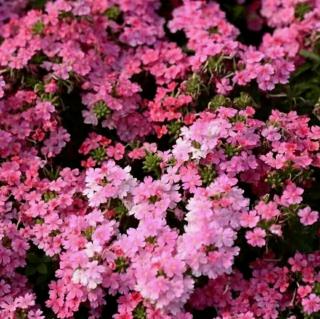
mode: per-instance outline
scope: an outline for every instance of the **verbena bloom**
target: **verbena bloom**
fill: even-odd
[[[315,223],[319,220],[319,213],[316,211],[311,211],[313,210],[309,207],[305,207],[305,208],[299,210],[298,215],[300,219],[300,221],[303,225],[307,226],[311,225]]]
[[[265,230],[264,230],[260,228],[256,228],[252,231],[247,231],[246,236],[246,238],[249,244],[253,246],[262,247],[264,246],[266,242],[265,240],[266,234]]]
[[[317,245],[319,234],[319,214],[315,209],[318,170],[320,166],[320,130],[317,121],[316,85],[309,85],[317,69],[320,1],[298,0],[237,1],[238,5],[229,7],[220,1],[100,0],[0,1],[0,319],[18,318],[44,319],[49,313],[60,319],[69,319],[84,316],[95,319],[110,315],[117,319],[191,319],[215,313],[216,319],[273,319],[285,316],[311,316],[319,312],[320,256]],[[249,38],[228,20],[238,10],[254,36]],[[305,83],[299,83],[299,73],[306,77]],[[38,294],[43,288],[48,291],[48,296]],[[309,106],[316,105],[312,116]]]

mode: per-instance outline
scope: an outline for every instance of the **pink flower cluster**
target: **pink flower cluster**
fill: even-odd
[[[297,318],[304,314],[310,316],[320,313],[320,254],[312,248],[303,250],[298,238],[310,233],[310,240],[319,243],[319,213],[308,199],[311,188],[317,185],[312,174],[320,168],[320,127],[296,111],[284,113],[274,109],[265,121],[258,118],[252,102],[244,92],[232,100],[227,95],[242,87],[255,83],[261,92],[273,90],[276,85],[286,84],[291,74],[302,61],[297,52],[311,46],[315,33],[320,32],[320,1],[282,0],[262,2],[261,15],[274,30],[265,34],[259,47],[247,46],[238,40],[239,31],[230,23],[216,2],[186,0],[174,9],[169,19],[162,16],[160,0],[57,0],[47,2],[43,10],[24,10],[27,4],[21,0],[16,8],[4,7],[5,14],[0,16],[2,42],[0,46],[0,319],[45,319],[49,312],[58,318],[73,318],[84,306],[90,319],[98,319],[109,305],[108,297],[116,298],[118,308],[111,316],[116,319],[192,319],[195,311],[215,308],[214,319]],[[42,303],[27,271],[35,246],[55,268],[47,286],[48,298]],[[186,35],[185,48],[171,41],[169,35],[178,31]],[[303,3],[309,11],[302,16],[295,15],[295,11]],[[44,274],[47,266],[41,262],[34,271]],[[297,249],[290,251],[290,240],[298,240]],[[249,251],[253,259],[239,264]],[[73,109],[83,117],[81,123],[73,115]],[[79,161],[75,165],[69,158],[68,152]],[[73,127],[66,119],[69,111]]]
[[[216,2],[207,4],[203,1],[186,1],[173,12],[173,16],[168,25],[170,32],[184,31],[188,40],[186,46],[187,52],[166,38],[163,30],[165,21],[157,14],[160,4],[156,1],[94,1],[86,0],[70,1],[61,0],[48,3],[44,12],[30,11],[24,16],[11,20],[3,26],[2,36],[4,40],[0,48],[0,65],[7,68],[7,72],[17,72],[27,67],[33,73],[40,69],[44,75],[39,79],[42,85],[37,89],[54,99],[62,81],[69,88],[80,81],[83,102],[87,108],[82,112],[86,123],[116,129],[121,139],[126,141],[149,134],[157,122],[181,118],[183,108],[188,106],[192,101],[192,95],[185,80],[193,74],[201,79],[209,77],[203,85],[214,88],[221,94],[227,94],[235,86],[245,86],[255,80],[261,90],[270,90],[280,83],[287,83],[289,76],[299,61],[297,54],[300,49],[310,46],[310,40],[319,30],[319,6],[317,2],[308,4],[309,11],[302,20],[294,17],[292,10],[304,1],[263,1],[262,12],[272,26],[278,26],[272,34],[266,33],[259,47],[247,46],[237,40],[239,32],[233,25],[229,23]],[[141,88],[133,79],[133,75],[148,74],[153,76],[157,85],[155,97],[150,99],[141,98]],[[10,90],[10,79],[5,75],[5,82],[0,76],[0,97],[7,86]],[[287,23],[272,22],[275,10]]]
[[[231,319],[235,318],[248,319],[258,318],[269,319],[279,318],[285,309],[292,309],[298,304],[304,313],[308,315],[319,313],[320,309],[319,284],[320,277],[319,266],[319,253],[304,255],[297,253],[290,259],[287,266],[278,266],[277,261],[271,255],[255,261],[251,266],[252,277],[249,279],[244,278],[242,274],[237,272],[229,276],[222,276],[215,280],[211,280],[202,288],[197,289],[191,298],[191,302],[193,306],[199,309],[207,307],[216,307],[222,315],[216,318],[225,319]],[[296,319],[301,317],[293,314],[291,310],[285,315],[291,319]],[[295,280],[296,276],[300,279]]]

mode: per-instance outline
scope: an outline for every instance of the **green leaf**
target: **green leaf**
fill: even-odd
[[[93,111],[96,116],[98,120],[106,117],[106,116],[111,114],[111,110],[110,109],[104,101],[100,100],[101,101],[96,102],[93,107]]]
[[[133,318],[136,319],[146,319],[147,317],[146,309],[142,302],[140,303],[139,303],[137,307],[133,310]]]
[[[27,266],[25,271],[25,275],[27,276],[31,276],[35,274],[36,272],[36,267],[29,265],[31,266]]]
[[[39,35],[43,34],[45,28],[45,24],[41,21],[37,21],[37,22],[33,24],[32,29],[32,33],[35,35]]]
[[[40,257],[35,254],[36,253],[30,252],[27,255],[27,261],[33,264],[35,263],[39,263],[40,261]]]
[[[320,56],[315,53],[311,51],[308,51],[303,49],[300,51],[300,55],[306,58],[314,61],[318,63],[320,63]]]
[[[158,176],[160,175],[161,171],[160,167],[161,159],[157,154],[149,153],[148,153],[145,158],[143,162],[143,170],[149,173],[153,172]]]
[[[114,5],[110,7],[105,11],[104,15],[109,19],[113,21],[115,21],[119,18],[121,14],[121,10],[120,9],[117,5]]]
[[[307,3],[299,3],[295,8],[295,17],[300,20],[304,19],[304,17],[307,13],[311,11],[312,9],[311,5]]]
[[[37,9],[43,9],[45,7],[47,0],[31,0],[29,3],[29,5],[32,7],[30,8]]]
[[[45,275],[46,275],[48,271],[47,268],[46,264],[42,263],[39,265],[38,265],[37,269],[38,273]]]

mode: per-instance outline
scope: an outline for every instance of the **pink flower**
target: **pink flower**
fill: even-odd
[[[50,82],[45,85],[45,92],[50,93],[56,93],[58,89],[58,86],[55,80],[51,80]]]
[[[306,298],[302,299],[302,302],[303,310],[308,314],[316,313],[320,311],[320,297],[313,293]]]
[[[107,153],[109,157],[113,157],[115,160],[119,160],[122,159],[124,154],[125,148],[121,143],[116,143],[116,145],[114,146],[109,146],[107,150]]]
[[[241,314],[237,316],[238,318],[239,319],[255,319],[255,318],[252,312],[250,311],[247,312],[243,314]]]
[[[217,91],[220,94],[225,95],[229,93],[232,89],[232,86],[230,84],[230,80],[225,78],[220,79],[222,80],[217,81],[216,85]]]
[[[276,217],[280,214],[280,212],[276,203],[274,202],[264,203],[266,202],[260,201],[256,207],[255,208],[255,209],[262,219],[269,220],[270,220]]]
[[[299,296],[302,298],[304,298],[309,295],[312,291],[312,287],[310,286],[299,286],[297,291]]]
[[[266,234],[265,230],[262,229],[258,227],[251,231],[247,231],[246,236],[245,236],[249,244],[253,246],[262,247],[264,246],[266,242],[265,239]]]
[[[258,217],[255,211],[249,211],[251,212],[243,213],[240,218],[240,222],[241,226],[246,227],[253,228],[256,226],[259,221],[259,215]]]
[[[4,95],[4,93],[5,83],[2,76],[0,74],[0,100]]]
[[[282,236],[282,232],[281,225],[274,224],[270,226],[269,231],[273,234],[278,236]]]
[[[315,223],[319,220],[319,213],[316,211],[312,211],[310,207],[306,207],[304,208],[299,210],[298,215],[300,217],[300,221],[303,225],[307,226],[311,225]]]
[[[294,183],[290,182],[289,182],[286,187],[280,199],[281,204],[285,206],[289,206],[293,204],[299,204],[302,200],[302,195],[304,191],[302,188],[297,187]]]

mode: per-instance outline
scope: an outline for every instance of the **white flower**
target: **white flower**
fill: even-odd
[[[90,258],[94,257],[94,256],[96,253],[99,254],[102,252],[102,248],[101,246],[96,244],[92,242],[88,242],[86,245],[86,247],[85,251],[88,257]]]

